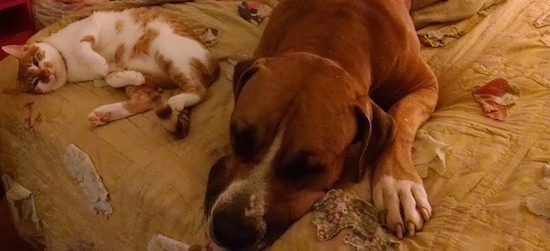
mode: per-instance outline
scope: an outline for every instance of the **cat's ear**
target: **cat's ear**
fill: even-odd
[[[28,50],[29,49],[28,45],[7,45],[1,47],[3,51],[7,53],[20,59],[23,57]]]
[[[241,91],[245,84],[259,68],[257,64],[255,59],[247,59],[238,62],[234,67],[233,78],[233,89],[235,100],[237,99]]]

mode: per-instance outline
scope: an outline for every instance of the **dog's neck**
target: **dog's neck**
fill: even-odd
[[[312,62],[318,66],[321,65],[334,69],[337,72],[339,72],[344,75],[343,78],[348,79],[352,79],[357,80],[352,82],[342,80],[341,88],[350,88],[357,91],[358,95],[361,93],[367,93],[370,91],[367,89],[370,85],[364,85],[364,81],[370,81],[370,79],[366,80],[360,76],[355,75],[347,69],[341,63],[337,61],[311,52],[303,51],[292,51],[279,54],[278,57],[285,57],[306,59],[305,61]]]
[[[327,65],[341,69],[343,71],[345,71],[339,63],[334,60],[328,58],[322,57],[316,54],[309,52],[305,52],[302,51],[298,52],[287,52],[280,55],[281,56],[294,56],[308,58],[312,59],[315,61],[320,61]]]

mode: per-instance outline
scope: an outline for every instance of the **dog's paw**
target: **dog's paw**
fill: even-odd
[[[143,75],[139,72],[133,71],[118,71],[110,73],[105,77],[105,80],[109,86],[116,88],[118,88],[131,85],[136,86],[137,86],[141,85],[145,83],[145,79]]]
[[[412,236],[423,228],[424,222],[430,219],[432,214],[432,209],[429,203],[426,192],[422,184],[407,180],[395,180],[393,177],[385,175],[373,186],[373,195],[374,203],[379,212],[380,221],[388,227],[400,239],[406,235]]]

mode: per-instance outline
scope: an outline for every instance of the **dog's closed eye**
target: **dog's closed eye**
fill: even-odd
[[[285,163],[282,164],[281,168],[278,168],[279,174],[285,178],[295,181],[302,180],[317,174],[323,173],[326,168],[323,164],[316,160],[315,160],[309,155],[302,152],[298,152]]]
[[[251,159],[253,155],[260,145],[256,136],[257,132],[257,128],[255,126],[247,125],[240,123],[234,123],[230,125],[231,137],[231,144],[233,152],[238,156],[247,161]]]

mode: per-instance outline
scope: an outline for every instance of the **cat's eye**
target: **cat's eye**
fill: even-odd
[[[35,66],[39,66],[39,63],[37,59],[35,58],[33,58],[32,61]]]
[[[38,77],[35,81],[34,79],[33,86],[34,87],[36,87],[38,85],[39,81]]]

